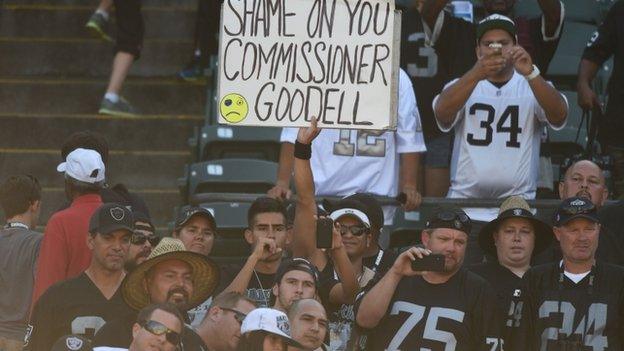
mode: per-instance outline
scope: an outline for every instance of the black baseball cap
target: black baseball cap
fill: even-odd
[[[428,220],[426,224],[426,229],[448,228],[462,231],[469,235],[471,231],[472,227],[471,219],[469,217],[462,209],[455,207],[451,207],[447,208],[437,208]]]
[[[69,335],[65,335],[58,339],[52,346],[51,351],[92,351],[92,344],[88,339],[83,336],[75,334],[71,334]]]
[[[99,207],[90,218],[89,227],[89,232],[93,234],[99,233],[100,234],[109,234],[117,230],[128,230],[131,234],[134,230],[134,218],[129,209],[119,204],[113,203],[106,203]]]
[[[358,201],[364,205],[365,212],[370,220],[372,228],[379,230],[383,228],[385,219],[384,214],[382,207],[379,202],[375,199],[373,195],[368,193],[356,193],[345,198],[346,199],[350,199]]]
[[[274,283],[277,284],[281,281],[284,275],[289,272],[294,270],[298,270],[309,273],[313,277],[315,284],[318,290],[319,284],[319,276],[320,274],[317,268],[311,263],[307,260],[303,258],[293,258],[289,259],[283,259],[276,273]]]
[[[581,197],[572,197],[562,201],[554,214],[553,223],[554,226],[562,226],[574,219],[579,218],[584,218],[596,223],[600,222],[597,211],[597,208],[589,199]]]
[[[175,229],[177,230],[184,226],[193,216],[198,215],[203,216],[208,219],[212,228],[215,229],[217,228],[216,221],[212,213],[207,209],[203,207],[199,206],[191,206],[189,207],[183,207],[179,212],[175,222]]]
[[[476,32],[477,36],[477,44],[483,35],[488,31],[495,29],[500,29],[505,31],[509,33],[515,42],[517,42],[517,33],[515,24],[513,20],[503,15],[497,14],[492,14],[479,22],[477,28]]]

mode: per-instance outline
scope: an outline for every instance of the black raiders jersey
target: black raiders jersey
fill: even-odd
[[[470,266],[470,270],[485,279],[493,288],[497,298],[498,309],[501,314],[502,332],[503,338],[508,350],[510,346],[512,331],[520,326],[523,303],[522,298],[522,289],[523,283],[522,279],[505,267],[500,265],[497,261],[493,261]]]
[[[35,305],[27,331],[24,350],[43,351],[49,351],[56,340],[67,334],[79,334],[91,339],[98,330],[108,321],[130,313],[123,301],[120,288],[109,301],[104,297],[100,291],[86,274],[82,273],[77,277],[57,283],[48,289],[41,297]]]
[[[496,305],[491,303],[495,298],[493,291],[487,282],[475,274],[464,269],[460,270],[444,284],[430,284],[420,276],[404,277],[398,285],[391,300],[386,314],[374,329],[368,331],[368,341],[367,350],[419,350],[423,349],[434,350],[502,350],[500,314],[497,312]],[[356,303],[356,316],[362,300],[362,293]]]
[[[622,350],[624,346],[624,268],[606,263],[597,263],[589,274],[576,284],[563,274],[560,263],[551,263],[532,268],[524,275],[524,304],[521,327],[519,328],[518,335],[514,335],[514,350],[540,350],[544,351],[569,349],[589,351],[608,350]]]

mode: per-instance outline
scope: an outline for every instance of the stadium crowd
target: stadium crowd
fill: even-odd
[[[573,161],[562,174],[557,191],[560,200],[551,222],[540,219],[526,201],[536,198],[540,172],[540,145],[548,129],[559,130],[566,124],[571,103],[545,78],[564,26],[565,6],[558,0],[537,0],[543,14],[536,18],[513,18],[514,0],[483,0],[485,16],[474,24],[454,16],[445,0],[419,0],[403,14],[397,131],[320,130],[314,118],[308,128],[284,128],[276,186],[249,206],[243,237],[251,250],[242,263],[213,260],[219,229],[214,213],[201,206],[181,207],[171,232],[158,236],[145,201],[121,184],[110,186],[107,170],[109,147],[103,136],[88,130],[70,135],[61,147],[62,159],[56,170],[62,174],[67,203],[47,221],[44,234],[36,232],[42,206],[41,187],[34,175],[13,175],[0,183],[0,204],[7,221],[0,231],[0,351],[115,350],[292,350],[624,350],[624,203],[607,203],[610,194],[603,168],[589,157]],[[578,77],[579,106],[588,110],[602,107],[590,85],[601,65],[613,55],[615,66],[608,89],[610,98],[598,129],[601,145],[619,167],[624,161],[620,123],[623,106],[622,50],[624,46],[624,2],[615,3],[583,52]],[[398,197],[405,212],[416,210],[421,204],[423,196],[503,200],[499,208],[439,207],[430,215],[415,247],[388,248],[389,233],[383,228],[392,222],[396,207],[380,205],[376,196]],[[139,1],[114,1],[119,30],[113,73],[100,113],[132,110],[118,94],[131,63],[140,55],[143,27]],[[213,3],[201,1],[196,44],[201,68],[215,44],[205,30],[218,27],[200,14]],[[104,0],[88,24],[101,32],[113,2]],[[340,196],[341,200],[316,202],[322,196]]]

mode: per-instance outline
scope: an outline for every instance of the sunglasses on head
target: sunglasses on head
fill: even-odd
[[[243,321],[246,317],[247,315],[241,312],[234,309],[221,307],[222,310],[228,311],[234,313],[234,317],[238,323],[242,325]]]
[[[180,333],[171,330],[161,323],[156,321],[151,320],[140,324],[143,328],[152,334],[159,336],[164,334],[167,341],[172,344],[177,346],[180,342]]]
[[[152,247],[154,247],[159,243],[160,239],[158,236],[154,235],[146,235],[142,233],[138,232],[134,232],[131,237],[130,240],[131,244],[138,245],[143,245],[148,240]]]
[[[339,225],[339,231],[341,235],[342,236],[346,235],[349,231],[352,235],[357,236],[361,236],[367,233],[368,229],[365,226],[359,225],[345,226],[347,225]]]
[[[455,211],[445,210],[444,210],[439,212],[436,215],[437,219],[443,221],[449,221],[458,220],[463,224],[471,223],[469,218],[466,214],[454,212]]]

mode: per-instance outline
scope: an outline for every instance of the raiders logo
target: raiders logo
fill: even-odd
[[[572,201],[570,204],[573,206],[582,206],[586,204],[586,202],[580,199],[579,199]]]
[[[287,317],[283,316],[278,316],[277,319],[277,327],[283,332],[288,335],[290,335],[290,330],[289,323]]]
[[[66,345],[69,350],[71,350],[75,351],[80,350],[83,345],[83,341],[80,339],[76,337],[68,337],[66,340]]]
[[[454,224],[455,228],[460,229],[461,229],[462,226],[460,221],[457,218],[454,222]]]
[[[522,209],[514,209],[513,212],[515,216],[520,216],[522,213]]]
[[[110,211],[111,216],[114,220],[119,221],[123,220],[125,216],[125,213],[123,209],[119,207],[113,207],[115,208],[111,208]]]
[[[521,295],[521,290],[519,289],[515,289],[513,293],[513,297],[520,297]]]

